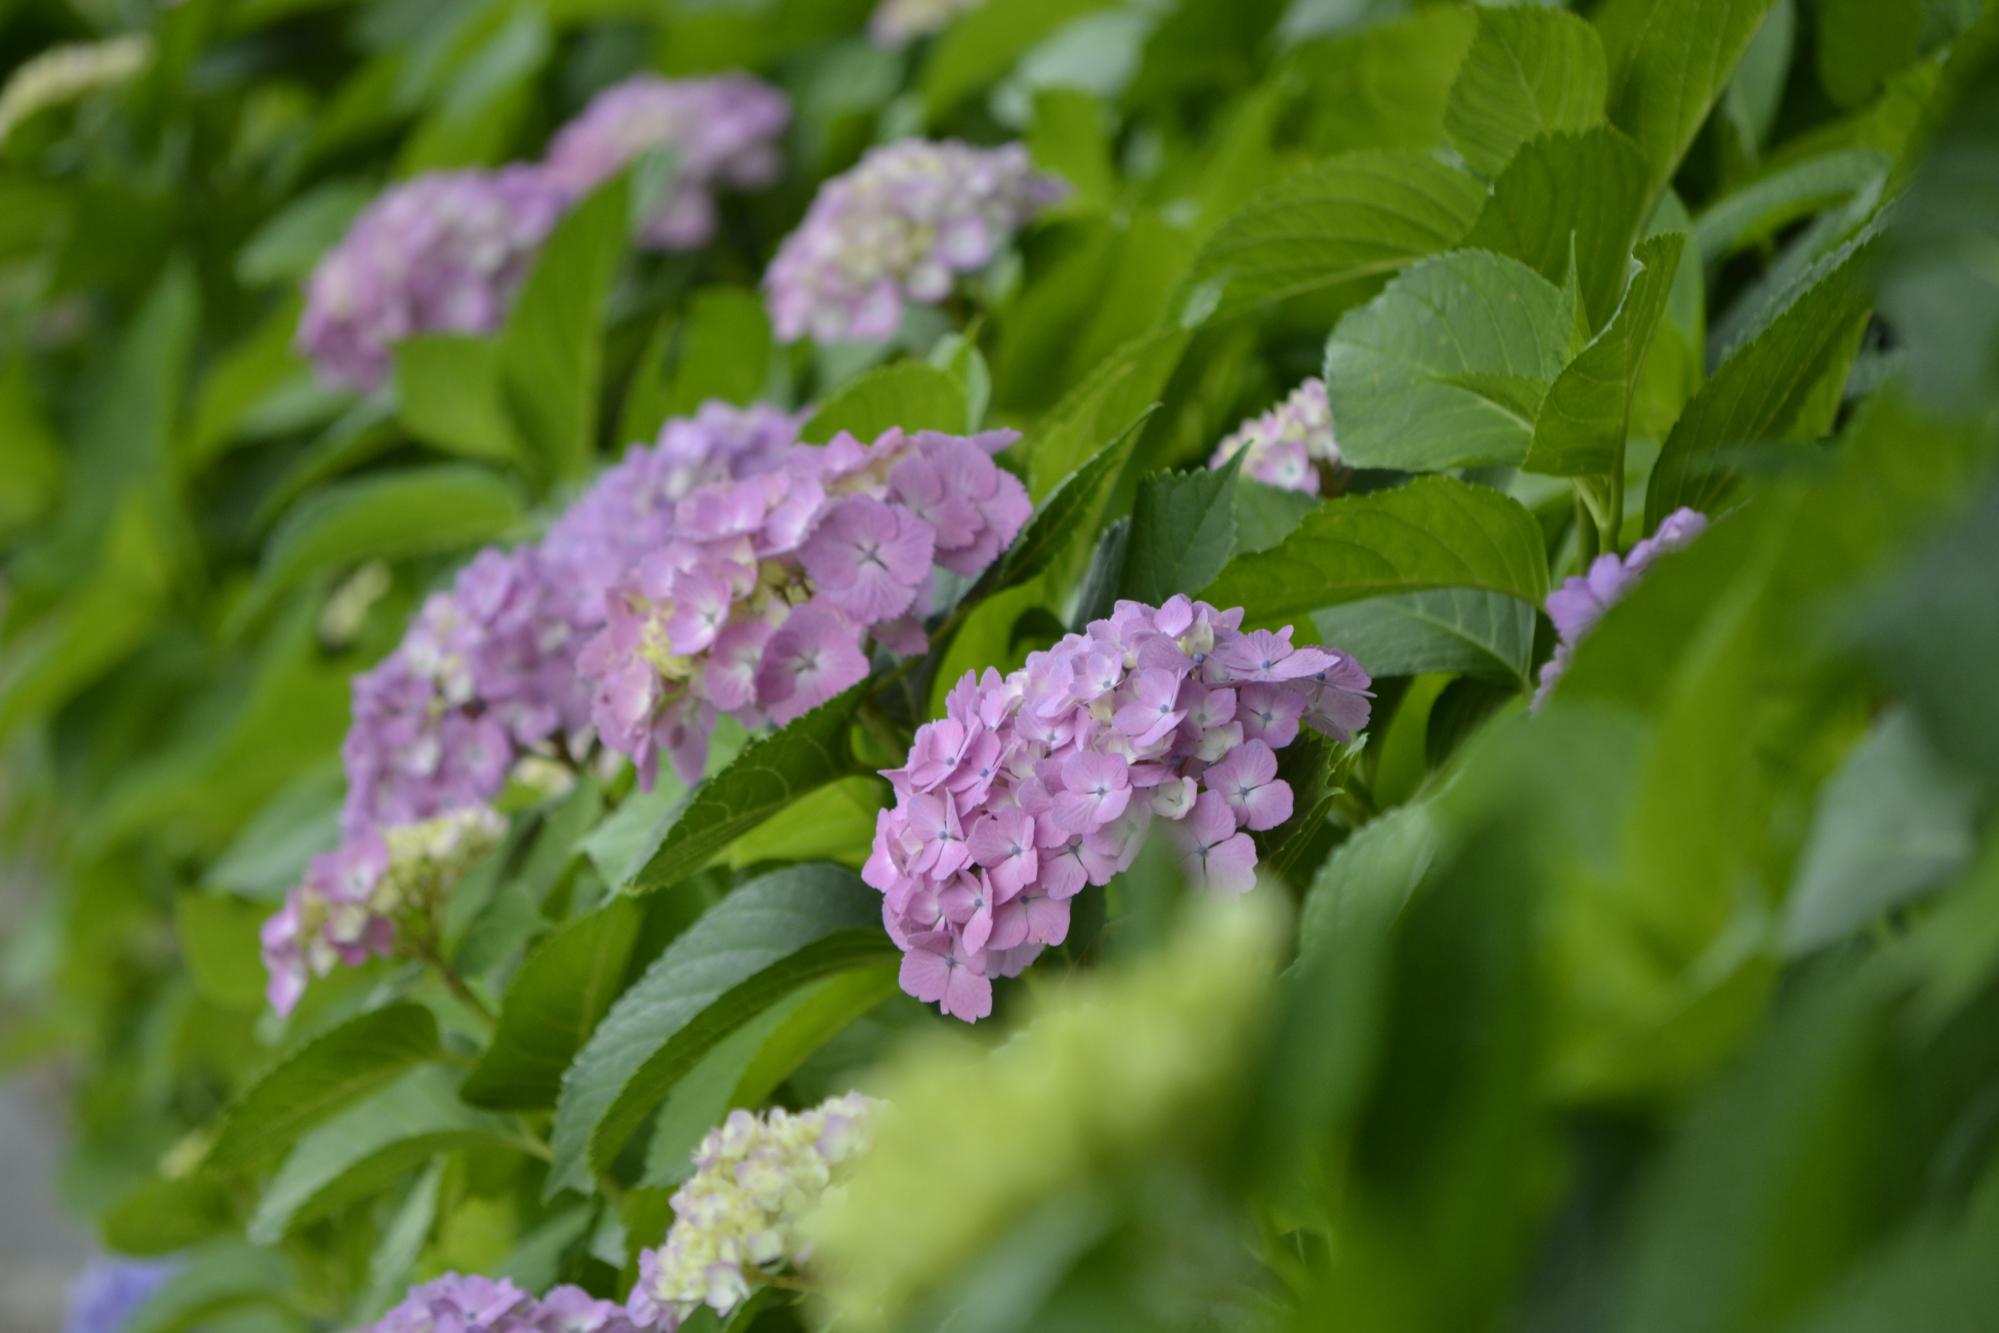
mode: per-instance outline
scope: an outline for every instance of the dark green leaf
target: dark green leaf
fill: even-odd
[[[1515,597],[1493,592],[1449,588],[1371,598],[1319,611],[1311,617],[1323,641],[1351,655],[1375,677],[1398,676],[1437,672],[1466,672],[1526,682],[1532,655],[1535,623],[1535,607]]]
[[[1156,606],[1176,594],[1193,595],[1206,586],[1220,571],[1236,544],[1234,491],[1246,451],[1240,451],[1225,467],[1185,473],[1163,473],[1141,482],[1134,505],[1130,539],[1123,565],[1122,596]]]
[[[1444,122],[1453,142],[1470,166],[1489,177],[1501,172],[1520,145],[1543,133],[1587,130],[1604,119],[1607,73],[1602,44],[1593,27],[1561,9],[1522,7],[1479,9],[1477,31],[1452,88]]]
[[[1856,107],[1877,94],[1890,75],[1916,59],[1924,33],[1926,0],[1821,0],[1816,8],[1815,32],[1819,81],[1834,102],[1844,107]]]
[[[968,602],[982,600],[1020,584],[1041,573],[1084,534],[1094,534],[1101,511],[1145,422],[1144,416],[1132,422],[1067,476],[1046,496],[1014,541],[966,596]]]
[[[925,63],[921,87],[926,110],[933,120],[939,119],[967,97],[1001,78],[1031,49],[1073,20],[1110,4],[1112,0],[1017,0],[1003,6],[981,6],[955,19]]]

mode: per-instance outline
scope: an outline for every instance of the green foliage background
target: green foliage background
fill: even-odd
[[[1294,755],[1301,819],[1262,849],[1287,913],[1277,980],[1168,1116],[1059,1063],[1039,1104],[1075,1110],[1065,1169],[1037,1176],[1051,1126],[945,1113],[936,1132],[1037,1190],[971,1189],[944,1202],[976,1245],[913,1276],[907,1327],[1750,1330],[1980,1330],[1999,1306],[1999,691],[1999,269],[1999,27],[1978,0],[1608,0],[1576,8],[1319,0],[995,0],[907,54],[872,48],[859,0],[92,0],[0,0],[0,69],[58,43],[146,31],[152,55],[136,78],[24,119],[0,145],[0,832],[20,899],[0,955],[1,1066],[55,1065],[74,1094],[62,1194],[114,1250],[190,1259],[138,1323],[146,1332],[347,1328],[448,1267],[624,1294],[695,1139],[731,1106],[805,1102],[998,1041],[1085,974],[1161,967],[1183,894],[1144,861],[979,1030],[955,1032],[895,991],[893,950],[857,877],[895,747],[966,668],[1010,665],[1124,597],[1191,593],[1349,649],[1377,676],[1375,724],[1356,752]],[[420,595],[481,544],[529,535],[604,458],[707,398],[819,405],[809,432],[1010,424],[1038,517],[857,728],[858,692],[766,739],[729,738],[697,791],[587,778],[556,799],[517,793],[506,843],[453,896],[446,951],[501,1017],[492,1037],[427,973],[387,961],[317,983],[288,1023],[264,1011],[255,929],[335,831],[348,678],[392,648]],[[626,238],[646,169],[599,192],[557,231],[501,334],[405,344],[391,390],[364,400],[320,388],[290,347],[304,274],[383,183],[421,170],[530,157],[591,92],[630,72],[737,68],[774,80],[799,108],[783,185],[731,203],[720,240],[698,256],[637,257]],[[1023,139],[1076,192],[972,290],[960,323],[926,313],[883,349],[776,345],[755,283],[817,186],[873,143],[912,134]],[[1547,708],[1527,714],[1549,587],[1686,503],[1720,520],[1606,616]],[[1199,469],[1235,422],[1326,372],[1350,484],[1320,503]],[[1184,1038],[1167,1008],[1117,1034],[1169,1061]],[[812,1326],[816,1307],[761,1299],[734,1326]]]

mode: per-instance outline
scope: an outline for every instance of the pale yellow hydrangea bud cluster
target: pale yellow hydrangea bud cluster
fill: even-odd
[[[67,45],[53,48],[19,65],[0,90],[0,145],[16,127],[40,111],[57,106],[130,79],[146,67],[152,56],[151,40],[143,34],[132,34],[94,43]]]

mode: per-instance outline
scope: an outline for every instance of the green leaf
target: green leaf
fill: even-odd
[[[1534,607],[1512,595],[1464,589],[1439,589],[1356,601],[1316,613],[1312,618],[1322,641],[1354,657],[1374,677],[1403,676],[1439,672],[1463,672],[1526,683],[1531,660],[1536,617]]]
[[[714,854],[810,792],[840,778],[859,773],[846,733],[868,687],[862,683],[777,731],[752,741],[729,765],[702,784],[633,881],[632,891],[649,892],[676,884],[700,870]]]
[[[1234,548],[1236,535],[1234,492],[1246,451],[1240,451],[1223,468],[1159,474],[1140,483],[1134,505],[1131,534],[1124,565],[1122,596],[1156,606],[1176,594],[1194,595],[1218,574]]]
[[[175,898],[175,922],[184,957],[198,990],[211,1001],[229,1008],[255,1010],[264,1003],[266,974],[259,955],[259,930],[271,911],[269,904],[248,902],[222,894],[183,892]]]
[[[1574,299],[1516,260],[1481,251],[1459,251],[1419,263],[1389,285],[1373,302],[1342,317],[1327,346],[1325,375],[1343,456],[1351,466],[1433,471],[1486,463],[1517,463],[1526,455],[1540,399],[1575,349]]]
[[[1829,97],[1841,107],[1857,107],[1876,95],[1890,75],[1916,60],[1924,38],[1926,0],[1819,0],[1816,16],[1815,33],[1819,81]]]
[[[1706,207],[1694,223],[1694,238],[1703,263],[1711,264],[1769,240],[1793,224],[1839,204],[1883,178],[1892,164],[1889,155],[1867,147],[1834,150],[1782,164],[1724,194]]]
[[[956,17],[924,62],[921,90],[927,114],[934,121],[940,119],[964,99],[1004,77],[1024,55],[1071,21],[1109,5],[1113,0],[1015,0],[1003,6],[982,6]]]
[[[99,1220],[99,1233],[106,1246],[121,1253],[139,1255],[166,1255],[239,1231],[242,1223],[237,1184],[218,1171],[200,1170],[174,1178],[152,1177],[123,1195]]]
[[[461,335],[439,334],[408,338],[394,345],[394,387],[398,418],[413,437],[455,454],[507,463],[522,461],[525,449],[507,409],[502,386],[500,351],[491,340]]]
[[[908,431],[931,430],[962,434],[967,430],[969,417],[965,391],[958,379],[945,370],[918,361],[902,361],[868,371],[833,394],[801,431],[801,439],[811,443],[825,443],[844,430],[866,444],[896,426]]]
[[[629,224],[628,176],[621,174],[597,189],[563,218],[542,246],[513,305],[499,342],[503,389],[526,444],[547,475],[563,480],[586,474],[595,451],[599,391],[604,367],[600,318],[626,246]]]
[[[239,281],[251,287],[297,282],[305,278],[323,255],[339,241],[363,209],[379,195],[379,187],[371,181],[336,180],[323,183],[297,197],[258,228],[237,253],[234,272]]]
[[[739,887],[680,935],[614,1006],[565,1075],[556,1114],[548,1192],[587,1187],[590,1172],[605,1170],[646,1117],[699,1057],[733,1031],[804,984],[891,953],[894,946],[880,927],[880,898],[850,873],[822,866],[789,867]]]
[[[1536,417],[1532,441],[1522,465],[1526,470],[1564,476],[1612,476],[1622,459],[1638,377],[1665,309],[1685,246],[1682,233],[1667,233],[1642,241],[1635,255],[1638,265],[1608,326],[1557,376]]]
[[[1869,271],[1875,246],[1871,232],[1827,258],[1792,297],[1768,316],[1760,329],[1732,351],[1684,409],[1663,446],[1647,491],[1647,527],[1652,527],[1683,504],[1713,515],[1732,493],[1735,478],[1724,451],[1779,440],[1814,440],[1829,429],[1846,373],[1870,311]]]
[[[1546,132],[1587,130],[1603,121],[1608,75],[1601,40],[1590,25],[1564,10],[1524,6],[1501,9],[1481,8],[1473,41],[1453,85],[1444,121],[1453,144],[1474,169],[1488,176],[1499,174],[1523,143]]]
[[[1470,6],[1429,5],[1392,20],[1353,23],[1344,31],[1299,46],[1290,62],[1312,91],[1301,108],[1303,142],[1317,151],[1384,148],[1404,148],[1427,152],[1441,144],[1452,85],[1475,36],[1476,17]]]
[[[119,1327],[119,1333],[184,1333],[205,1325],[222,1328],[219,1317],[233,1311],[263,1306],[286,1309],[299,1282],[285,1254],[236,1242],[203,1248],[188,1256],[185,1265]]]
[[[1631,140],[1607,126],[1579,134],[1555,134],[1528,141],[1505,169],[1465,243],[1518,258],[1557,286],[1566,283],[1573,264],[1592,330],[1603,326],[1623,289],[1628,257],[1645,224],[1645,161]]]
[[[614,1001],[637,940],[641,913],[634,899],[617,897],[546,938],[526,960],[504,993],[497,1032],[460,1091],[465,1100],[476,1105],[499,1108],[553,1107],[563,1072]]]
[[[665,419],[694,412],[704,402],[717,399],[739,405],[753,403],[762,394],[770,377],[773,334],[763,300],[755,292],[729,287],[701,289],[690,298],[680,335],[678,359],[666,384],[665,407],[658,420],[624,438],[651,438]]]
[[[1420,151],[1370,150],[1341,154],[1293,174],[1254,195],[1216,230],[1195,257],[1176,308],[1212,302],[1224,314],[1396,272],[1418,258],[1442,251],[1458,241],[1477,217],[1486,195],[1476,180]]]
[[[1219,607],[1245,606],[1254,624],[1287,624],[1318,609],[1369,598],[1438,588],[1468,588],[1500,593],[1539,605],[1547,590],[1547,569],[1540,526],[1524,507],[1498,491],[1446,477],[1420,477],[1394,490],[1347,497],[1318,506],[1277,548],[1236,556],[1201,597]]]
[[[246,1234],[256,1244],[274,1245],[303,1224],[379,1192],[439,1154],[464,1147],[518,1147],[521,1141],[502,1119],[470,1109],[457,1100],[452,1073],[442,1066],[421,1066],[304,1135],[264,1189]]]
[[[1647,212],[1666,187],[1774,0],[1610,0],[1594,15],[1610,62],[1610,119],[1638,143],[1648,161]]]
[[[1048,494],[1011,544],[965,596],[967,604],[982,600],[1032,579],[1053,563],[1082,534],[1095,534],[1101,509],[1116,482],[1146,419],[1141,415],[1068,475]]]
[[[360,1097],[366,1096],[417,1064],[435,1059],[442,1053],[435,1016],[419,1003],[396,1003],[358,1015],[286,1054],[249,1084],[223,1112],[205,1160],[213,1169],[251,1168],[285,1151],[302,1132]]]

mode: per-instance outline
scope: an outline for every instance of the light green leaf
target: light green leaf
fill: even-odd
[[[460,1091],[465,1100],[476,1105],[500,1108],[553,1107],[564,1070],[614,1001],[638,936],[641,914],[635,900],[619,896],[546,938],[526,960],[504,993],[497,1032]]]
[[[782,820],[770,821],[736,839],[722,855],[732,869],[742,869],[767,861],[795,862],[826,859],[858,869],[871,849],[877,814],[889,793],[887,785],[874,775],[855,775],[833,781],[794,801]]]
[[[1474,39],[1454,82],[1444,122],[1453,144],[1474,169],[1489,177],[1500,173],[1523,142],[1548,132],[1585,130],[1603,122],[1608,74],[1601,40],[1588,23],[1564,10],[1522,6],[1501,9],[1480,8]]]
[[[1471,6],[1429,5],[1392,20],[1354,24],[1346,31],[1300,45],[1290,61],[1312,91],[1304,106],[1303,142],[1321,152],[1362,148],[1405,148],[1427,152],[1442,143],[1451,87],[1475,36],[1476,18]],[[1342,6],[1342,27],[1352,24],[1353,9]]]
[[[1015,0],[1003,5],[978,7],[957,17],[941,37],[925,62],[921,88],[926,109],[932,121],[940,119],[967,97],[987,87],[1009,73],[1022,57],[1069,22],[1109,5],[1113,0]]]
[[[1648,162],[1647,212],[1666,187],[1774,0],[1609,0],[1594,16],[1610,61],[1610,118],[1639,144]]]
[[[753,403],[763,393],[770,378],[774,338],[764,303],[758,294],[738,288],[720,287],[698,290],[688,302],[686,316],[679,333],[677,361],[664,383],[665,400],[657,419],[624,434],[627,439],[651,438],[665,419],[694,412],[702,403],[717,399],[739,405]]]
[[[1520,461],[1527,451],[1540,398],[1573,353],[1576,339],[1574,299],[1518,261],[1482,251],[1459,251],[1419,263],[1389,285],[1373,302],[1342,317],[1328,344],[1325,375],[1343,456],[1352,466],[1423,470]]]
[[[1131,533],[1124,562],[1121,596],[1157,606],[1175,594],[1193,595],[1213,580],[1229,557],[1236,541],[1235,488],[1246,451],[1241,451],[1222,469],[1160,474],[1141,481],[1134,504]]]
[[[679,936],[612,1009],[565,1075],[556,1113],[548,1193],[586,1186],[591,1172],[603,1170],[685,1072],[722,1038],[805,984],[892,953],[894,946],[880,927],[880,898],[849,872],[822,866],[790,867],[739,887]]]
[[[1461,672],[1497,677],[1523,684],[1527,681],[1535,627],[1535,609],[1528,603],[1506,594],[1463,589],[1439,589],[1367,599],[1318,612],[1312,618],[1323,642],[1352,656],[1374,677],[1401,676],[1437,672]]]
[[[412,436],[449,452],[508,464],[523,461],[525,449],[505,403],[499,347],[490,340],[462,335],[440,334],[408,338],[394,347],[394,390],[399,420]]]
[[[1157,403],[1186,349],[1190,335],[1182,329],[1162,329],[1136,337],[1107,356],[1042,418],[1023,444],[1029,493],[1046,506],[1054,497],[1049,493],[1103,454],[1105,440],[1135,444],[1136,431],[1133,422]]]
[[[1540,526],[1526,509],[1498,491],[1446,477],[1420,477],[1397,489],[1347,497],[1318,506],[1277,548],[1236,556],[1201,597],[1219,607],[1244,606],[1256,624],[1282,624],[1323,608],[1374,597],[1439,588],[1468,588],[1500,593],[1538,605],[1547,591],[1547,569]]]
[[[1011,544],[965,596],[968,605],[1029,581],[1051,565],[1074,541],[1097,530],[1099,515],[1144,424],[1145,416],[1133,421],[1067,476],[1048,494]]]
[[[277,1251],[232,1242],[204,1248],[188,1255],[186,1264],[120,1326],[120,1333],[185,1333],[230,1312],[260,1306],[287,1308],[299,1281],[288,1258]]]
[[[216,1169],[253,1167],[285,1151],[302,1132],[357,1099],[368,1095],[416,1064],[437,1058],[441,1050],[435,1018],[429,1009],[414,1003],[397,1003],[362,1014],[318,1036],[278,1060],[236,1096],[219,1121],[205,1162]]]
[[[1477,217],[1485,196],[1476,179],[1423,153],[1409,150],[1370,150],[1341,154],[1293,174],[1254,195],[1218,228],[1196,255],[1176,307],[1184,310],[1190,301],[1215,302],[1220,313],[1237,313],[1264,304],[1396,272],[1418,258],[1442,251],[1459,240]]]
[[[1843,202],[1886,175],[1892,159],[1887,154],[1868,148],[1837,149],[1786,163],[1744,183],[1709,204],[1694,223],[1694,237],[1703,262],[1711,264],[1770,239],[1790,225]]]
[[[243,245],[236,258],[235,271],[238,280],[251,287],[296,282],[306,277],[321,257],[339,241],[363,209],[380,193],[372,181],[338,180],[322,183],[296,198],[264,223]]]
[[[676,884],[701,869],[714,854],[813,790],[861,771],[853,758],[846,732],[867,688],[864,682],[771,734],[752,741],[729,765],[702,784],[633,881],[632,891],[649,892]]]
[[[902,361],[868,371],[830,396],[800,433],[808,443],[825,443],[844,430],[866,444],[890,429],[899,427],[907,431],[931,430],[962,434],[967,428],[968,406],[963,385],[946,370],[918,361]]]
[[[1647,527],[1652,527],[1682,504],[1714,514],[1732,492],[1735,476],[1724,455],[1727,450],[1785,440],[1812,440],[1829,430],[1843,381],[1870,312],[1868,273],[1875,248],[1871,232],[1829,257],[1746,341],[1733,350],[1685,408],[1665,442],[1647,490]]]
[[[1556,378],[1536,417],[1532,441],[1522,466],[1529,471],[1568,476],[1605,476],[1614,473],[1622,458],[1638,376],[1662,317],[1685,245],[1682,233],[1665,233],[1642,242],[1635,253],[1638,265],[1610,322]]]
[[[197,1170],[186,1175],[171,1177],[153,1176],[121,1196],[99,1220],[98,1228],[105,1245],[121,1253],[140,1255],[166,1255],[239,1231],[243,1221],[239,1184],[218,1171]]]
[[[183,892],[175,898],[175,923],[183,954],[198,990],[211,1001],[229,1008],[255,1010],[264,1003],[266,974],[259,955],[259,929],[272,910],[268,904],[248,902],[222,894]]]
[[[441,1066],[421,1066],[304,1135],[262,1192],[247,1233],[253,1243],[274,1245],[301,1225],[382,1190],[438,1154],[469,1146],[518,1149],[522,1141],[500,1118],[470,1109],[457,1099],[452,1072]]]
[[[1634,143],[1607,125],[1579,134],[1553,134],[1527,142],[1502,173],[1465,243],[1516,257],[1556,285],[1567,283],[1572,267],[1580,284],[1591,330],[1607,322],[1622,293],[1629,254],[1645,225],[1645,162]]]
[[[586,474],[595,451],[599,389],[604,368],[600,318],[626,246],[629,224],[628,178],[622,174],[597,189],[564,217],[544,243],[516,298],[499,342],[503,389],[525,441],[547,475],[564,480]]]

